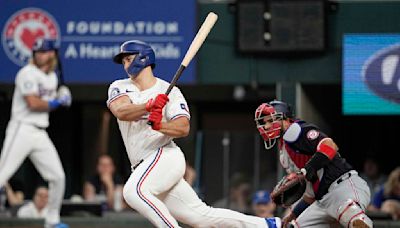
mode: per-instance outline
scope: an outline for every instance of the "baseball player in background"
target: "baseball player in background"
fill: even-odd
[[[41,38],[35,41],[32,51],[32,57],[31,62],[18,71],[15,81],[15,86],[12,103],[11,117],[6,130],[6,135],[1,153],[0,162],[0,187],[3,187],[28,156],[41,175],[49,184],[48,214],[45,218],[45,228],[63,228],[68,226],[60,222],[60,209],[65,189],[65,174],[59,157],[55,147],[47,134],[46,129],[49,125],[49,112],[61,106],[70,106],[71,102],[71,95],[68,87],[62,86],[57,90],[58,80],[56,73],[54,71],[57,64],[57,49],[55,41]]]
[[[316,126],[301,120],[296,119],[289,105],[280,101],[272,101],[272,102],[260,104],[255,113],[255,120],[260,134],[264,140],[266,149],[271,149],[279,140],[280,160],[283,167],[288,173],[297,172],[301,172],[305,177],[307,181],[307,187],[302,199],[292,208],[290,213],[282,219],[282,226],[287,226],[293,219],[292,226],[297,227],[329,227],[333,223],[338,223],[345,227],[372,227],[373,224],[370,218],[365,214],[365,210],[370,200],[370,191],[367,184],[350,165],[342,158],[334,141],[325,134]]]
[[[132,40],[121,44],[120,53],[114,57],[114,62],[122,64],[129,77],[125,79],[117,80],[109,86],[107,105],[118,121],[120,130],[132,167],[132,172],[123,190],[123,195],[127,203],[157,227],[179,227],[177,220],[194,227],[280,227],[280,218],[263,218],[245,215],[231,210],[212,208],[201,201],[192,188],[183,178],[185,170],[185,160],[183,152],[172,140],[178,138],[187,136],[190,128],[190,115],[186,100],[178,88],[174,87],[168,97],[164,94],[168,87],[169,83],[154,76],[152,70],[155,66],[155,54],[150,45],[140,41]],[[152,121],[151,127],[147,121]]]

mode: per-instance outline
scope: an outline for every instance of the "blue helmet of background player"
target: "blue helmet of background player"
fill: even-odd
[[[295,118],[293,112],[289,104],[279,101],[275,100],[268,103],[264,103],[259,106],[256,110],[255,115],[255,119],[258,131],[264,140],[264,142],[266,149],[272,148],[275,144],[277,139],[283,135],[282,128],[282,121],[287,119],[291,121]]]
[[[268,191],[264,190],[259,190],[253,194],[252,201],[253,204],[267,204],[271,202],[270,193]]]
[[[60,62],[58,58],[58,52],[59,46],[57,41],[56,40],[42,37],[37,39],[36,39],[32,47],[32,58],[29,63],[32,63],[40,67],[46,64],[50,64],[49,72],[55,70],[57,64],[60,68]],[[49,56],[44,59],[38,58],[37,57],[36,53],[48,52],[49,51],[53,51],[55,52],[54,56]]]
[[[33,46],[32,47],[32,51],[33,53],[43,51],[49,51],[53,50],[56,51],[58,50],[58,46],[56,42],[56,40],[44,38],[38,38],[35,42]]]
[[[123,43],[120,48],[120,53],[114,56],[113,61],[118,64],[122,64],[122,60],[124,56],[131,55],[136,55],[133,61],[127,70],[127,73],[135,76],[139,74],[141,70],[148,66],[155,67],[155,55],[154,51],[151,46],[144,42],[136,40],[131,40]]]

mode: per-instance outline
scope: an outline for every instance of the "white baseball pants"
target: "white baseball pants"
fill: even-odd
[[[3,186],[11,177],[22,164],[26,157],[29,157],[36,168],[44,179],[49,182],[49,187],[48,214],[45,219],[46,224],[55,224],[60,222],[60,209],[65,190],[65,176],[60,159],[56,150],[46,131],[47,130],[37,128],[35,126],[15,121],[10,121],[7,127],[6,133],[6,137],[4,141],[2,151],[0,157],[0,186]]]
[[[195,192],[192,188],[183,178],[185,170],[185,159],[182,152],[178,147],[170,148],[164,147],[148,157],[134,170],[124,187],[123,195],[127,203],[133,208],[148,219],[157,227],[179,227],[177,220],[193,227],[233,227],[237,228],[244,227],[268,227],[264,218],[245,215],[241,213],[226,209],[219,209],[208,206],[200,200]]]

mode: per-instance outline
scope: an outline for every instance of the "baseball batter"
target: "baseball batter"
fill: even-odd
[[[6,135],[1,153],[0,162],[0,188],[6,183],[28,156],[36,168],[44,179],[49,182],[49,186],[48,215],[45,219],[45,227],[55,227],[59,228],[68,226],[60,222],[60,208],[64,194],[65,186],[65,176],[60,159],[56,150],[45,129],[49,126],[49,112],[61,106],[69,106],[71,103],[71,95],[67,87],[63,86],[57,91],[58,81],[57,77],[54,71],[57,62],[55,41],[46,39],[38,39],[35,43],[32,49],[33,52],[31,62],[21,69],[17,74],[15,81],[15,86],[12,103],[12,110],[11,117],[6,130]]]
[[[292,209],[291,213],[282,220],[283,226],[295,219],[292,224],[296,227],[329,227],[333,223],[339,223],[345,227],[372,227],[373,225],[369,217],[365,214],[365,210],[370,200],[370,191],[366,182],[361,178],[358,175],[339,153],[338,148],[334,141],[321,131],[316,126],[295,118],[293,113],[289,105],[280,101],[273,101],[269,103],[264,103],[259,106],[255,113],[255,118],[258,130],[263,138],[267,149],[272,148],[279,139],[280,159],[281,163],[288,173],[301,171],[307,180],[308,185],[305,193],[303,197]]]
[[[164,93],[170,84],[154,76],[152,70],[155,66],[155,55],[153,49],[146,43],[134,40],[123,43],[119,54],[114,57],[115,62],[124,66],[129,78],[115,81],[109,86],[107,105],[118,120],[120,130],[132,167],[132,173],[123,190],[123,196],[129,205],[144,216],[157,227],[179,227],[178,221],[196,227],[280,227],[280,218],[263,218],[246,215],[226,209],[218,209],[210,207],[200,200],[193,189],[183,178],[185,170],[185,159],[181,149],[171,140],[174,138],[185,137],[189,132],[190,113],[185,99],[180,90],[174,87],[168,98]],[[152,121],[151,127],[147,121]]]

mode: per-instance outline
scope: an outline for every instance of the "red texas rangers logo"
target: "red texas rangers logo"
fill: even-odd
[[[22,66],[26,64],[31,56],[31,50],[34,43],[37,38],[43,37],[59,41],[60,37],[59,26],[53,17],[45,11],[37,8],[25,8],[15,13],[8,19],[3,30],[2,37],[3,48],[8,57],[16,64]]]

